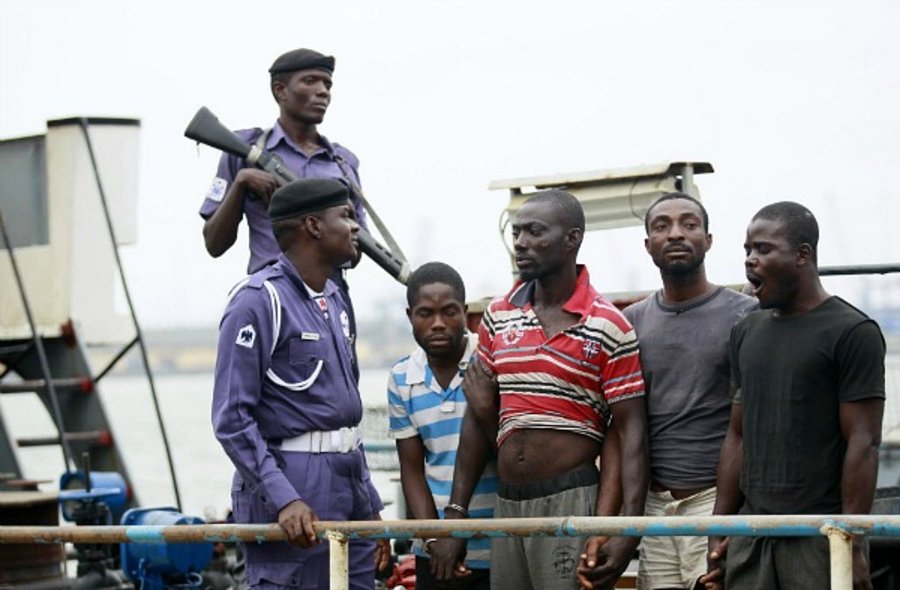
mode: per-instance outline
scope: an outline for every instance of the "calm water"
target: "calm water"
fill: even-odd
[[[233,467],[213,436],[210,418],[212,376],[203,374],[155,375],[155,383],[178,477],[183,512],[209,519],[222,517],[230,505],[229,490]],[[174,506],[174,498],[162,441],[146,379],[135,376],[109,376],[100,382],[100,393],[117,442],[121,449],[142,506]],[[13,437],[55,435],[52,422],[37,397],[31,394],[0,395],[0,402],[6,427]],[[366,408],[364,425],[365,441],[388,443],[385,387],[388,369],[368,370],[360,381]],[[57,481],[63,469],[61,453],[56,447],[19,449],[18,458],[27,478]],[[398,485],[391,480],[398,476],[395,453],[369,453],[374,479],[384,501],[394,501],[398,492]],[[382,515],[386,518],[396,517],[396,506],[392,503]],[[46,484],[45,489],[52,489],[54,484]]]

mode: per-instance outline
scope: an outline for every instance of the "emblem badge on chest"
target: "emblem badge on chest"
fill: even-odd
[[[511,346],[517,343],[525,335],[518,324],[511,324],[502,334],[502,340],[506,346]]]
[[[583,353],[586,359],[591,359],[595,356],[600,352],[600,344],[594,341],[586,340],[583,342],[582,349]]]

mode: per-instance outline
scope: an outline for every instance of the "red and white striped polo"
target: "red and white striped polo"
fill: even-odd
[[[610,404],[645,395],[637,341],[633,328],[621,313],[591,286],[587,268],[579,265],[576,289],[562,309],[581,316],[576,324],[548,339],[531,305],[535,282],[518,282],[506,296],[493,300],[484,314],[479,331],[478,355],[482,362],[498,375],[500,402],[498,446],[512,433],[522,429],[551,429],[574,432],[602,442],[608,424]]]

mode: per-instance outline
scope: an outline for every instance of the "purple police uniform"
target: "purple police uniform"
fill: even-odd
[[[352,152],[336,143],[331,143],[323,136],[319,136],[322,146],[311,156],[307,156],[284,132],[277,120],[265,144],[266,151],[278,155],[284,162],[287,168],[301,178],[330,178],[347,179],[336,159],[342,159],[352,180],[359,188],[360,182],[358,174],[359,160]],[[280,252],[272,232],[271,221],[263,201],[249,194],[244,201],[243,209],[250,232],[249,241],[250,257],[247,274],[255,272],[276,259]],[[215,178],[206,195],[199,212],[204,219],[211,217],[219,207],[228,189],[239,171],[247,165],[245,161],[233,155],[223,154],[220,160]],[[260,128],[235,131],[237,135],[248,143],[255,144],[263,132]],[[355,195],[351,195],[360,223],[366,228],[364,208]]]
[[[311,296],[293,265],[281,254],[276,262],[244,280],[235,290],[221,321],[212,410],[214,433],[236,468],[232,490],[233,514],[237,523],[277,522],[278,511],[294,500],[304,500],[322,520],[369,520],[384,507],[372,483],[362,447],[346,452],[309,453],[281,450],[282,441],[313,431],[330,431],[359,425],[362,415],[362,403],[352,370],[347,311],[337,286],[330,280],[325,284],[323,304]],[[245,545],[248,583],[254,588],[322,588],[328,586],[328,547],[326,542],[306,550],[281,542]],[[374,541],[350,541],[350,576],[353,589],[374,588]]]

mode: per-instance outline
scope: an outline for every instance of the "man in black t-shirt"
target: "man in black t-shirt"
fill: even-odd
[[[763,207],[752,219],[745,242],[747,278],[762,308],[736,325],[730,338],[733,402],[730,426],[720,456],[715,514],[870,514],[875,489],[884,400],[884,340],[877,323],[841,299],[828,294],[820,283],[817,266],[818,225],[811,212],[798,203],[782,202]],[[729,590],[765,588],[829,588],[829,547],[826,538],[732,537],[729,543],[710,538],[711,572],[705,581],[720,584],[726,546],[725,585]],[[853,538],[853,588],[870,588],[867,548],[864,538]]]

